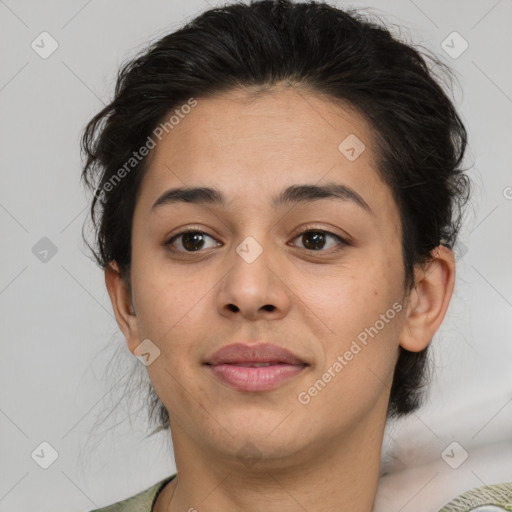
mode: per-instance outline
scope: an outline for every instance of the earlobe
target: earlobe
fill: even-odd
[[[127,342],[129,349],[132,353],[139,344],[138,327],[136,318],[130,295],[130,291],[127,285],[121,276],[116,262],[113,260],[105,270],[105,282],[109,295],[118,326],[123,333]]]
[[[432,252],[433,260],[423,269],[417,269],[415,273],[415,285],[408,298],[407,316],[400,337],[400,345],[405,349],[412,352],[419,352],[427,347],[444,319],[453,291],[455,280],[455,261],[453,253],[448,247],[439,246]]]

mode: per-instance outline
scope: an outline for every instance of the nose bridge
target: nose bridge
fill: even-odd
[[[277,309],[282,312],[288,309],[288,297],[283,282],[278,278],[276,270],[273,264],[275,253],[270,236],[262,229],[252,230],[252,235],[247,235],[235,247],[234,253],[230,262],[230,270],[224,280],[217,298],[219,309],[224,312],[229,311],[239,311],[244,315],[252,317],[260,311],[273,311]]]
[[[269,259],[271,253],[269,237],[266,236],[261,229],[257,234],[253,229],[253,235],[248,235],[243,238],[241,242],[236,245],[232,261],[232,266],[230,274],[232,285],[244,287],[245,293],[251,293],[262,296],[269,283],[270,264]]]

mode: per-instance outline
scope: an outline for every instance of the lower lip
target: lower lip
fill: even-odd
[[[303,365],[278,364],[262,367],[250,367],[238,366],[230,364],[220,364],[209,366],[216,376],[236,389],[243,391],[265,391],[273,389],[286,381],[302,372],[307,367]]]

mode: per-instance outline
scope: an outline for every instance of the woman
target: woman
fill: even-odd
[[[334,511],[371,512],[379,480],[380,455],[386,420],[411,413],[420,407],[428,347],[448,308],[455,281],[454,247],[470,185],[461,165],[466,145],[466,131],[457,112],[418,51],[393,38],[388,30],[351,13],[323,4],[268,0],[208,10],[181,29],[162,38],[121,70],[114,99],[89,124],[82,140],[86,158],[83,179],[95,192],[91,210],[97,226],[97,262],[103,269],[114,312],[130,351],[145,363],[154,391],[162,424],[172,435],[177,472],[144,492],[101,511]]]

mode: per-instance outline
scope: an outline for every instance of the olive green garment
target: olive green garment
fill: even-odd
[[[502,511],[512,512],[512,482],[481,487],[465,492],[445,505],[439,512],[498,512]],[[89,511],[92,512],[152,512],[152,507],[159,492],[177,475],[175,474],[159,482],[148,489],[128,499],[97,510]]]
[[[93,510],[89,512],[151,512],[154,503],[158,495],[163,489],[167,483],[177,475],[175,474],[158,482],[149,488],[127,499],[100,509]]]
[[[443,507],[440,512],[468,512],[472,511],[479,512],[499,512],[512,511],[512,482],[486,486],[473,489],[464,493],[458,497],[452,500]]]

